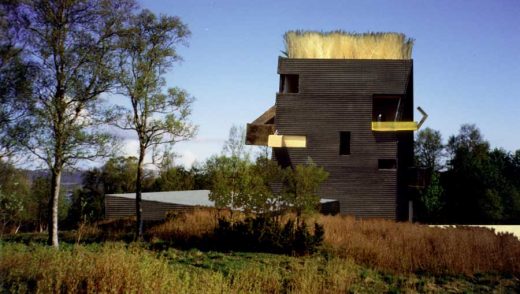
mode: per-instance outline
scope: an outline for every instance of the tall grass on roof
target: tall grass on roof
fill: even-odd
[[[304,31],[299,30],[285,32],[284,39],[286,53],[288,58],[307,58],[330,59],[411,59],[412,49],[414,40],[401,33],[367,33],[359,34],[340,31],[328,32]]]

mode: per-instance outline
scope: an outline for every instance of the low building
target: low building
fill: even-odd
[[[161,220],[165,218],[167,213],[173,211],[184,211],[192,209],[196,207],[214,207],[214,202],[209,199],[210,190],[192,190],[190,191],[177,191],[155,192],[148,192],[142,193],[142,217],[144,221],[155,220]],[[105,195],[105,217],[108,219],[114,219],[135,216],[136,214],[135,193],[124,193],[122,194],[109,194]]]
[[[142,217],[144,221],[163,220],[169,212],[182,211],[188,211],[198,207],[214,207],[214,202],[209,199],[210,190],[191,190],[189,191],[177,191],[155,192],[148,192],[142,193]],[[108,219],[114,219],[135,216],[136,212],[135,207],[135,193],[125,193],[121,194],[109,194],[105,195],[105,217]],[[326,214],[335,214],[339,212],[339,202],[331,199],[321,199],[320,204],[320,212]]]

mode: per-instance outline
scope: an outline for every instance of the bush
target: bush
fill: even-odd
[[[322,225],[314,222],[314,230],[312,233],[305,222],[296,222],[290,219],[284,224],[279,223],[271,218],[260,216],[255,217],[248,217],[240,221],[232,222],[224,218],[219,219],[218,224],[213,236],[220,249],[230,250],[251,251],[281,253],[296,255],[302,255],[314,253],[322,243],[324,235],[324,230]]]

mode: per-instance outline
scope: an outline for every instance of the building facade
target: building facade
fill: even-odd
[[[329,172],[329,179],[320,187],[319,197],[339,200],[341,213],[361,217],[376,217],[401,220],[407,220],[409,196],[408,189],[409,173],[413,163],[413,132],[421,125],[413,122],[413,60],[312,59],[279,58],[278,67],[280,86],[274,106],[248,125],[246,144],[273,146],[273,159],[284,167],[304,164],[310,160]]]

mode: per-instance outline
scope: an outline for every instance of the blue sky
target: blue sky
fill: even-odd
[[[425,126],[440,130],[445,138],[456,133],[462,123],[475,123],[493,147],[501,147],[510,151],[520,149],[520,69],[520,0],[504,1],[332,1],[140,1],[141,6],[156,13],[179,16],[189,27],[192,33],[188,47],[179,47],[178,51],[185,61],[176,65],[166,77],[168,85],[183,87],[197,99],[193,107],[192,121],[200,127],[196,140],[177,144],[173,150],[183,156],[178,163],[190,164],[193,160],[203,161],[212,154],[219,153],[232,124],[244,125],[253,120],[274,103],[278,86],[277,59],[283,49],[283,34],[288,30],[300,29],[325,31],[338,29],[362,33],[368,31],[401,32],[416,40],[413,52],[415,105],[420,106],[430,114]],[[128,151],[133,145],[129,142]]]

